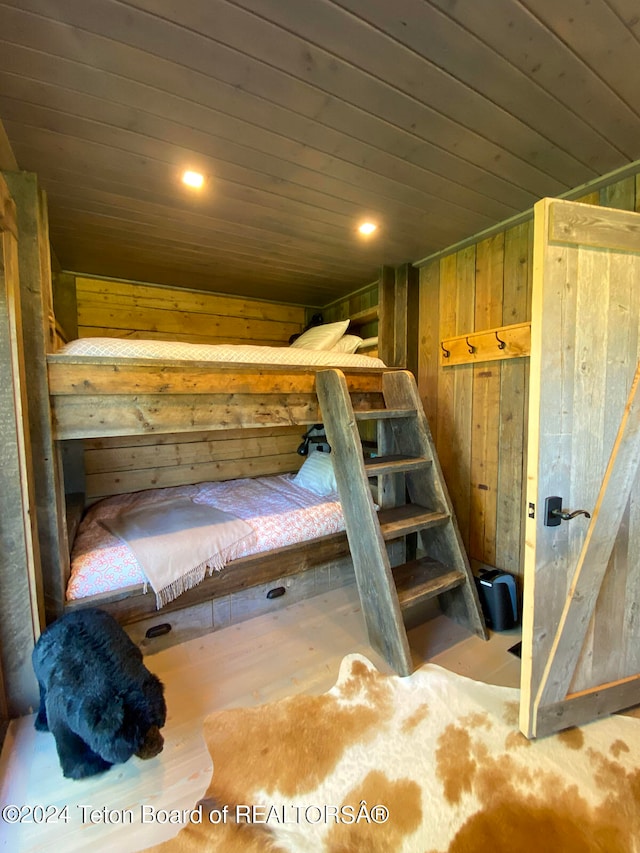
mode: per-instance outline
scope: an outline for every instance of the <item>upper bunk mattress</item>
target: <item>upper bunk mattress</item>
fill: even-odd
[[[287,474],[166,488],[126,494],[105,499],[91,506],[80,525],[71,553],[71,574],[66,593],[67,601],[102,593],[114,592],[134,585],[146,584],[147,580],[131,549],[103,526],[102,522],[140,507],[173,497],[187,497],[198,503],[212,506],[241,518],[253,529],[255,534],[240,547],[237,557],[271,550],[344,530],[344,520],[338,495],[334,493],[323,496],[296,484],[292,474]],[[233,561],[227,568],[232,571]]]
[[[218,345],[196,344],[176,341],[146,340],[91,337],[72,341],[56,351],[55,355],[115,358],[203,361],[243,364],[304,366],[382,368],[386,366],[380,358],[331,350],[313,350],[300,347],[278,347],[222,344]]]

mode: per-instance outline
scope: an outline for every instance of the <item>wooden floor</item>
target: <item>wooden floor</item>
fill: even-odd
[[[61,775],[52,735],[34,731],[32,716],[10,723],[0,762],[0,805],[67,807],[67,822],[8,825],[0,816],[0,849],[13,852],[90,851],[136,851],[176,834],[180,827],[169,824],[143,824],[139,821],[140,805],[149,803],[157,811],[192,808],[210,781],[212,766],[201,737],[202,720],[209,712],[226,707],[256,705],[300,692],[322,693],[334,685],[343,656],[357,651],[366,655],[384,672],[390,669],[368,645],[355,587],[348,586],[146,657],[146,664],[165,684],[168,710],[164,752],[148,763],[135,758],[96,778],[80,781],[65,780]],[[472,636],[442,615],[411,631],[410,643],[416,666],[428,660],[475,679],[501,685],[519,686],[519,660],[506,650],[520,638],[517,631],[494,634],[488,644]],[[117,821],[126,809],[134,810],[135,824],[124,826]]]

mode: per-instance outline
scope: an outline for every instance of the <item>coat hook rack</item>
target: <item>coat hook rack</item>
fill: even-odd
[[[530,351],[530,322],[521,323],[482,330],[473,330],[457,336],[444,338],[439,341],[440,349],[440,366],[448,368],[456,365],[473,364],[486,361],[501,360],[528,356]]]

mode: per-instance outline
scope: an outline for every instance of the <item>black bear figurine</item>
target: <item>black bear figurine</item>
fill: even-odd
[[[34,727],[40,731],[52,731],[64,777],[79,779],[103,772],[114,764],[126,762],[132,755],[149,759],[162,751],[164,741],[160,731],[166,720],[166,706],[161,681],[144,666],[141,652],[115,620],[107,612],[94,608],[72,610],[50,625],[41,635],[33,651],[32,660],[40,691],[40,705]]]

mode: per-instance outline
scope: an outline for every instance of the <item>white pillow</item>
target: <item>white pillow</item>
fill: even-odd
[[[337,486],[333,467],[332,454],[318,451],[311,451],[293,480],[294,484],[323,496],[337,493]]]
[[[349,334],[345,334],[338,340],[337,344],[332,347],[332,351],[343,353],[355,353],[363,340],[362,338],[356,335]]]
[[[359,345],[359,349],[378,347],[378,336],[374,336],[363,340]]]
[[[331,350],[344,334],[349,324],[350,320],[346,320],[337,322],[313,327],[305,332],[289,346],[296,347],[314,350]]]

